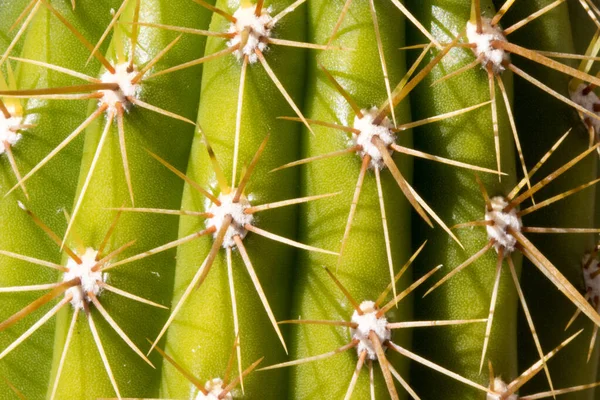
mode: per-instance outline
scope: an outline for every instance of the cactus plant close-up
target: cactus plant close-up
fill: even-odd
[[[600,52],[600,1],[591,0],[0,0],[0,399],[315,399],[516,400],[551,399],[600,400]]]

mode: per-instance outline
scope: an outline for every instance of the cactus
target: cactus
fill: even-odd
[[[597,399],[599,303],[598,293],[600,108],[596,62],[600,48],[600,6],[593,0],[335,0],[95,0],[5,0],[0,2],[0,295],[0,398],[40,399],[147,398],[239,399],[482,399]]]

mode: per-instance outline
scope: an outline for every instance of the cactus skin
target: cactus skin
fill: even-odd
[[[273,168],[302,157],[340,149],[341,133],[315,126],[315,138],[299,124],[274,119],[293,114],[258,63],[248,69],[242,124],[239,166],[246,165],[269,130],[272,136],[248,192],[257,194],[260,203],[343,190],[343,195],[302,206],[297,216],[293,207],[260,214],[259,227],[299,241],[332,250],[338,250],[359,165],[356,157],[315,162],[306,168],[267,173]],[[407,203],[385,170],[383,180],[396,269],[407,259],[410,249],[429,239],[425,252],[417,260],[415,279],[441,262],[445,267],[416,294],[415,319],[482,318],[487,312],[495,262],[494,252],[422,300],[423,291],[485,243],[480,229],[458,231],[467,251],[462,251],[439,229],[423,228],[419,216],[411,232]],[[354,1],[336,43],[360,50],[352,52],[309,52],[306,64],[303,50],[274,46],[264,54],[299,106],[306,94],[305,116],[330,121],[349,112],[315,64],[321,61],[364,106],[386,99],[367,3]],[[204,210],[205,200],[146,154],[145,147],[186,172],[202,185],[214,185],[214,178],[201,135],[190,126],[136,108],[126,116],[126,134],[137,207],[179,208],[184,190],[183,209]],[[60,263],[59,250],[15,204],[21,199],[60,235],[67,225],[60,209],[71,211],[78,178],[84,178],[104,123],[104,117],[79,138],[26,183],[31,200],[26,200],[20,188],[0,202],[0,249]],[[345,317],[350,311],[341,294],[320,267],[325,264],[335,271],[335,258],[297,251],[251,234],[247,240],[250,255],[277,319]],[[224,373],[234,337],[225,260],[221,253],[202,287],[194,294],[160,345],[202,381]],[[566,333],[562,330],[575,308],[527,262],[521,281],[546,352],[581,326],[587,330],[549,364],[556,388],[592,382],[597,372],[598,350],[586,365],[585,361],[592,325],[584,316]],[[569,126],[576,128],[538,176],[551,171],[588,146],[576,112],[517,78],[514,108],[529,167]],[[337,275],[356,298],[375,297],[389,282],[374,176],[368,172],[345,256]],[[213,242],[205,237],[180,248],[161,254],[112,271],[111,284],[166,305],[174,305]],[[354,351],[327,361],[275,372],[255,372],[245,380],[245,398],[342,398],[357,360]],[[49,322],[0,363],[0,374],[30,399],[47,398],[72,310]],[[230,56],[207,64],[198,119],[229,178],[240,64]],[[495,162],[489,108],[485,107],[472,114],[415,130],[417,149],[493,169]],[[110,362],[124,395],[152,397],[190,397],[190,383],[154,353],[151,357],[158,370],[150,370],[94,312]],[[472,173],[419,160],[415,165],[415,188],[448,225],[481,218],[483,204]],[[98,243],[111,221],[112,208],[130,204],[114,125],[75,227],[86,242]],[[473,58],[469,49],[454,52],[411,94],[412,118],[421,119],[489,99],[486,76],[479,68],[430,89],[430,83]],[[84,119],[96,105],[68,101],[23,102],[38,126],[25,131],[14,152],[24,174]],[[516,332],[517,300],[509,273],[503,272],[489,355],[497,374],[509,380],[537,359],[526,323]],[[486,366],[477,374],[484,328],[479,325],[417,330],[413,339],[415,352],[483,384],[487,384]],[[98,61],[84,65],[89,52],[42,5],[33,23],[11,54],[46,61],[98,77]],[[236,288],[241,325],[244,367],[265,354],[264,366],[287,360],[237,253],[233,252]],[[57,397],[70,400],[115,396],[82,315]],[[192,217],[124,214],[112,239],[111,249],[137,237],[136,245],[119,257],[124,258],[177,238],[205,225]],[[564,4],[510,37],[514,42],[536,49],[572,52],[569,30],[573,29],[579,54],[585,50],[588,24],[571,15],[570,27]],[[198,110],[201,68],[192,68],[149,81],[144,100],[192,119]],[[325,43],[344,3],[310,0],[278,26],[276,38],[304,40],[306,28],[310,43]],[[105,292],[100,300],[142,351],[147,349],[146,337],[153,339],[170,312],[157,310]],[[525,219],[529,226],[599,227],[598,185]],[[542,251],[577,286],[581,279],[579,259],[597,240],[597,234],[531,237]],[[74,12],[69,0],[48,0],[92,42],[98,39],[121,0],[78,0]],[[143,20],[206,29],[210,14],[190,0],[142,0]],[[405,0],[406,5],[435,36],[459,19],[461,31],[470,11],[466,0]],[[388,0],[376,2],[393,87],[403,73],[404,19]],[[347,329],[323,327],[294,327],[286,337],[293,359],[334,349],[345,342]],[[483,400],[483,394],[416,365],[410,372],[410,383],[422,398]],[[59,278],[54,271],[0,256],[0,287],[53,282]],[[505,177],[482,176],[491,195],[505,193],[518,177],[510,131],[497,89]],[[13,61],[19,89],[54,87],[82,83],[62,74]],[[599,175],[597,154],[592,154],[536,197],[544,199]],[[204,55],[204,39],[186,34],[156,69],[165,68]],[[6,31],[29,0],[4,0],[0,5],[0,50],[4,50],[15,33]],[[38,297],[35,293],[1,294],[0,322]],[[144,27],[144,47],[153,55],[179,34]],[[518,1],[502,21],[504,26],[553,1],[549,0]],[[0,335],[1,351],[47,310],[47,306]],[[547,73],[546,68],[527,63],[526,69],[564,93],[568,78]],[[0,157],[0,197],[16,183],[5,157]],[[521,394],[548,389],[543,373],[521,390]],[[395,314],[394,320],[409,320],[412,308],[409,298]],[[362,375],[353,398],[368,398],[368,380]],[[222,49],[223,39],[210,38],[206,55]],[[594,399],[598,390],[560,397],[564,399]],[[398,156],[404,176],[411,176],[412,160]],[[377,398],[389,397],[376,368]],[[216,14],[210,30],[223,30],[229,23]],[[0,380],[0,398],[15,398],[14,392]],[[445,9],[455,16],[433,20],[429,14]],[[408,44],[425,42],[421,34],[409,32]],[[393,363],[406,378],[407,364],[394,359]],[[582,11],[578,0],[568,0],[569,8]],[[408,105],[403,106],[400,122],[407,122]],[[400,340],[397,332],[393,341],[410,341],[410,331]],[[132,0],[122,20],[131,19]],[[277,0],[276,11],[292,1]],[[228,11],[232,1],[217,4]],[[308,80],[304,80],[305,63],[309,69]]]
[[[0,48],[3,55],[5,51],[11,43],[17,32],[18,28],[9,32],[9,29],[27,4],[28,0],[8,0],[3,2],[2,7],[3,17],[0,21]],[[20,54],[22,43],[19,41],[15,45],[13,54]]]
[[[148,155],[147,150],[153,151],[170,160],[179,168],[184,168],[194,129],[191,125],[134,106],[124,117],[124,124],[128,155],[136,206],[175,209],[179,207],[183,186],[179,179]],[[98,246],[112,222],[113,213],[106,209],[130,205],[129,195],[124,177],[115,119],[79,213],[74,223],[74,229],[87,246]],[[93,392],[93,396],[114,396],[114,391],[110,383],[83,314],[78,319],[76,333],[73,337],[57,391],[57,399],[86,398]],[[122,395],[152,397],[158,392],[159,370],[153,370],[120,339],[92,305],[92,314]],[[173,281],[175,251],[171,251],[113,269],[109,276],[109,284],[160,304],[169,305]],[[165,75],[142,83],[141,100],[192,119],[198,104],[201,68],[195,67],[177,74]],[[170,216],[142,213],[126,213],[121,218],[107,248],[113,250],[135,238],[136,244],[119,257],[124,258],[161,245],[176,238],[178,221]],[[156,335],[162,324],[166,312],[105,291],[99,295],[99,300],[128,336],[142,350],[148,347],[146,338]],[[184,3],[175,10],[168,1],[142,1],[139,20],[167,24],[181,23],[207,27],[210,13],[201,11],[192,3]],[[142,60],[149,60],[176,37],[176,33],[150,28],[141,28],[136,65]],[[198,36],[189,36],[182,39],[167,57],[159,62],[153,69],[158,70],[172,64],[188,61],[189,57],[200,57],[206,39]],[[104,115],[87,129],[80,177],[79,190],[88,170],[106,122]],[[59,315],[54,351],[53,382],[73,312],[70,307]],[[124,34],[115,34],[108,52],[110,62],[116,62],[115,49],[118,44],[128,50],[129,40]],[[120,20],[123,25],[133,20],[135,2],[130,1]],[[159,369],[162,359],[156,353],[152,360]],[[98,104],[94,100],[89,108],[96,109]],[[144,49],[157,49],[145,55]],[[148,229],[150,225],[161,229]]]
[[[338,265],[335,259],[314,253],[299,253],[294,288],[296,293],[291,317],[305,319],[350,320],[352,308],[338,288],[322,269],[324,265],[334,272],[357,301],[375,300],[391,280],[383,238],[381,217],[374,172],[367,170],[348,242]],[[333,44],[362,50],[349,52],[326,52],[310,54],[307,100],[305,107],[308,118],[352,126],[355,113],[327,79],[316,63],[322,63],[363,109],[378,106],[387,99],[368,2],[354,2]],[[302,167],[302,195],[342,190],[341,195],[301,207],[300,240],[314,246],[339,250],[362,161],[354,153],[330,159],[313,162]],[[310,399],[317,395],[326,398],[343,398],[355,368],[358,357],[355,349],[322,361],[291,367],[291,399]],[[410,238],[409,206],[387,168],[381,171],[388,227],[390,231],[393,261],[397,272],[409,256]],[[395,50],[404,44],[404,26],[399,12],[391,3],[375,2],[392,89],[405,73],[404,54]],[[348,328],[310,325],[292,327],[292,360],[332,351],[349,342]],[[311,1],[309,5],[309,42],[326,43],[338,18],[343,2]],[[325,154],[346,148],[348,141],[345,132],[313,125],[315,136],[303,129],[302,158]],[[388,314],[394,321],[411,320],[410,298],[404,300]],[[368,370],[365,363],[352,398],[369,398]],[[383,399],[389,396],[378,365],[375,360],[376,396]],[[412,174],[410,157],[396,155],[394,159],[405,177],[410,181]],[[403,101],[395,113],[400,124],[410,121],[408,101]],[[393,341],[404,346],[410,343],[410,330],[399,330],[393,334]],[[397,135],[403,146],[411,146],[411,132],[403,132]],[[402,375],[406,376],[406,359],[393,364]],[[407,286],[408,271],[397,285],[399,292]],[[393,352],[388,350],[386,354],[394,358]]]
[[[62,157],[51,162],[26,184],[31,201],[26,200],[20,188],[2,200],[0,211],[0,249],[38,258],[57,263],[61,262],[59,250],[17,205],[18,200],[22,201],[54,230],[61,233],[67,224],[61,210],[69,208],[73,200],[83,141],[78,140],[65,150]],[[60,133],[72,131],[85,116],[85,107],[82,102],[23,100],[24,112],[30,122],[38,125],[23,132],[23,137],[14,148],[14,154],[22,174],[27,172],[64,138]],[[48,11],[42,6],[12,53],[22,57],[61,65],[68,68],[81,69],[89,53],[73,35]],[[0,374],[23,392],[26,398],[43,398],[47,390],[51,366],[54,331],[53,323],[45,325],[30,338],[30,342],[21,346],[0,363]],[[0,263],[0,286],[29,285],[54,282],[58,275],[52,270],[2,256]],[[79,80],[57,72],[21,63],[15,70],[18,89],[30,89],[77,84]],[[72,22],[85,36],[97,36],[110,19],[109,9],[118,2],[102,0],[89,5],[85,14],[72,15]],[[19,294],[2,294],[2,309],[0,319],[5,319],[39,297],[39,291]],[[27,318],[0,336],[0,347],[4,349],[41,316],[49,307]],[[0,189],[3,196],[17,182],[5,156],[1,156],[0,162],[3,171],[0,175]],[[6,33],[3,23],[15,20],[27,2],[8,3],[9,11],[5,15],[3,2],[2,32]],[[3,383],[0,387],[0,397],[7,398],[14,396],[14,392]],[[70,6],[57,6],[61,13],[71,13]],[[94,74],[92,65],[82,72]],[[97,17],[90,23],[88,12]],[[62,50],[55,50],[56,43],[61,43]],[[15,62],[10,61],[14,70]],[[16,52],[21,47],[22,53]]]
[[[249,182],[246,192],[257,205],[298,197],[297,171],[290,170],[282,173],[268,173],[282,164],[298,159],[299,125],[275,119],[280,116],[294,115],[259,63],[248,64],[241,123],[240,146],[236,182],[240,179],[243,166],[247,166],[268,133],[270,138]],[[235,340],[225,250],[221,249],[202,285],[192,293],[168,331],[165,349],[174,359],[188,367],[192,374],[202,381],[223,376]],[[205,64],[198,122],[212,147],[227,180],[231,185],[234,134],[241,64],[232,54]],[[233,272],[240,325],[243,367],[263,356],[267,365],[285,360],[285,353],[269,321],[237,249],[233,249]],[[274,314],[278,320],[287,319],[290,299],[290,279],[294,264],[295,249],[259,236],[250,232],[243,241]],[[304,50],[273,45],[263,55],[297,105],[302,105],[301,91],[304,81]],[[173,306],[177,302],[207,255],[213,242],[212,234],[180,246],[177,257]],[[261,372],[244,381],[245,394],[250,398],[277,399],[285,397],[287,370]],[[202,136],[198,131],[193,142],[187,175],[201,186],[218,194],[219,190]],[[294,207],[285,207],[256,214],[258,228],[295,240],[297,212]],[[305,42],[305,5],[285,16],[273,31],[274,37]],[[161,397],[188,397],[192,386],[180,373],[170,366],[165,366],[162,376]],[[205,211],[205,197],[186,184],[182,205],[185,210]],[[204,220],[184,216],[179,229],[180,238],[206,228]],[[211,54],[224,49],[225,39],[209,38],[205,54]],[[216,14],[209,28],[214,31],[226,32],[229,22]],[[274,15],[292,3],[282,0],[271,3]],[[216,6],[232,13],[236,10],[223,1],[218,1]]]
[[[595,378],[598,365],[598,343],[590,361],[586,362],[593,325],[587,318],[581,318],[565,333],[564,328],[574,312],[574,306],[550,284],[530,262],[526,261],[523,268],[522,284],[530,305],[543,348],[548,350],[567,335],[586,328],[581,338],[557,355],[550,368],[554,385],[556,389],[592,382]],[[574,128],[565,141],[539,173],[538,179],[553,171],[589,147],[588,134],[576,112],[566,105],[547,95],[526,82],[518,81],[515,87],[515,116],[523,134],[522,141],[526,159],[532,163],[540,158],[547,149],[570,128]],[[596,234],[539,234],[532,237],[532,241],[576,287],[584,291],[581,264],[582,255],[592,249],[597,239]],[[543,17],[533,22],[521,32],[517,31],[512,39],[521,46],[571,53],[575,52],[571,35],[568,8],[565,3]],[[552,205],[524,217],[524,223],[531,226],[573,227],[590,228],[594,227],[594,206],[598,201],[595,197],[595,188],[589,188]],[[540,201],[597,178],[597,152],[587,157],[550,185],[535,198]],[[550,84],[552,88],[567,96],[569,77],[530,62],[524,67],[539,79]],[[550,3],[544,0],[536,0],[516,10],[506,17],[509,24]],[[520,347],[519,357],[521,370],[537,358],[525,341]],[[569,395],[569,399],[580,400],[598,398],[595,389]],[[531,382],[530,391],[546,390],[547,384],[544,377],[539,376]],[[543,114],[527,112],[526,106],[535,102],[535,107],[545,110]],[[519,320],[519,329],[524,335],[528,328],[525,321]],[[571,368],[577,364],[581,368]],[[579,63],[573,62],[574,68]]]
[[[486,255],[422,299],[423,290],[418,291],[415,300],[416,319],[487,318],[496,267],[496,252],[492,250]],[[488,106],[469,114],[436,124],[415,129],[415,142],[417,147],[430,153],[487,167],[494,168],[496,161],[491,121],[491,112]],[[428,76],[411,97],[415,120],[447,112],[489,100],[490,96],[486,72],[478,66],[441,84],[429,87],[434,81],[472,61],[474,57],[470,49],[454,49]],[[415,187],[449,225],[481,219],[486,206],[472,172],[449,167],[427,161],[416,160],[415,174],[429,179],[416,179]],[[423,329],[414,340],[415,352],[486,387],[488,382],[486,361],[481,375],[479,369],[485,327],[477,324],[461,327]],[[496,310],[486,360],[492,360],[496,374],[508,379],[517,375],[517,345],[516,328],[518,300],[509,270],[505,263],[502,271]],[[487,236],[481,228],[455,230],[457,235],[467,250],[462,249],[440,230],[432,231],[422,224],[414,228],[415,244],[429,238],[428,249],[416,262],[415,277],[421,276],[434,262],[445,265],[440,272],[442,276],[458,266],[487,243]],[[414,1],[407,3],[415,10],[417,18],[441,41],[449,40],[440,25],[447,26],[453,34],[463,31],[470,14],[470,3],[461,1],[446,0],[442,1]],[[499,90],[496,85],[503,172],[508,173],[499,183],[497,177],[489,174],[480,175],[490,196],[506,194],[515,184],[515,156],[510,128]],[[465,399],[480,399],[484,396],[481,392],[445,378],[440,378],[438,373],[416,366],[411,376],[417,390],[424,398]],[[494,11],[490,1],[481,4],[484,15],[493,15]],[[411,44],[423,42],[422,34],[416,32],[409,36]],[[511,86],[510,74],[505,72],[502,78],[509,91]],[[432,385],[434,379],[438,384]]]

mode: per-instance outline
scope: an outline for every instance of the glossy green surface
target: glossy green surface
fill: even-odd
[[[564,328],[575,311],[575,307],[529,261],[525,261],[523,271],[523,285],[544,351],[549,351],[568,336],[583,328],[585,333],[555,357],[549,365],[555,389],[590,383],[595,380],[598,361],[598,345],[592,355],[590,362],[586,362],[593,324],[583,316],[566,332]],[[521,129],[525,155],[529,165],[533,165],[568,129],[573,128],[569,136],[533,180],[538,181],[585,150],[589,144],[587,133],[575,110],[528,83],[520,79],[515,81],[515,105],[517,122]],[[528,234],[532,242],[577,288],[584,292],[581,262],[583,255],[591,250],[598,236],[593,234]],[[514,42],[528,48],[574,53],[567,7],[564,4],[510,36]],[[524,222],[526,226],[592,228],[593,222],[594,205],[598,202],[595,198],[595,188],[592,187],[526,216]],[[535,196],[537,202],[541,201],[597,178],[597,153],[592,153],[587,157]],[[551,70],[546,67],[520,59],[522,68],[564,95],[568,95],[569,76]],[[515,10],[506,16],[507,24],[521,19],[551,2],[543,0],[537,0]],[[520,370],[524,370],[539,358],[531,350],[531,341],[523,341],[520,347]],[[528,393],[547,390],[548,384],[542,373],[521,392]],[[593,389],[564,396],[569,399],[596,399],[597,395]],[[519,327],[523,337],[527,334],[528,328],[525,321],[521,319]],[[531,104],[544,113],[531,112]],[[577,68],[578,62],[569,63],[566,59],[567,64]],[[572,369],[575,364],[582,367]]]
[[[497,305],[485,364],[480,375],[479,369],[486,324],[422,329],[415,337],[414,346],[416,352],[449,369],[483,385],[488,386],[487,359],[492,361],[495,373],[506,379],[516,376],[516,339],[517,298],[508,266],[505,262],[501,274]],[[419,291],[415,301],[416,319],[462,319],[487,318],[495,276],[497,254],[493,249],[475,263],[453,277],[425,298],[420,298],[425,291]],[[415,129],[416,147],[430,153],[488,168],[496,169],[496,162],[490,105],[456,118]],[[471,62],[474,58],[470,49],[453,49],[415,91],[412,97],[415,120],[448,112],[490,100],[487,72],[478,66],[441,84],[430,86],[434,81]],[[484,219],[485,204],[473,172],[427,161],[415,162],[416,188],[423,191],[423,196],[449,225]],[[442,231],[432,231],[421,223],[414,231],[418,241],[429,240],[424,256],[417,260],[416,277],[429,269],[433,263],[441,263],[445,266],[425,289],[485,246],[488,241],[484,228],[460,229],[455,231],[464,246],[464,251]],[[410,2],[419,20],[441,41],[451,41],[449,34],[455,35],[463,31],[470,16],[470,2],[450,0],[437,1],[414,1]],[[497,176],[479,173],[490,196],[507,195],[515,183],[515,155],[512,135],[499,89],[496,84],[496,91],[500,129],[502,171],[508,174],[499,182]],[[483,399],[486,394],[418,366],[413,371],[412,377],[415,387],[425,398],[464,399]],[[495,14],[490,1],[482,2],[482,13],[487,16]],[[414,31],[410,36],[410,44],[423,43],[423,38],[420,33]],[[510,91],[512,76],[506,72],[501,76],[505,85]],[[519,257],[515,254],[515,264],[519,266]]]
[[[134,106],[123,119],[136,207],[178,209],[184,183],[149,155],[147,150],[157,153],[181,169],[185,168],[194,129],[192,125]],[[77,235],[86,247],[98,248],[115,215],[109,208],[131,205],[124,175],[115,119],[106,140],[68,243],[76,247]],[[57,398],[111,397],[115,395],[93,339],[84,313],[80,313],[57,391]],[[154,370],[129,348],[108,324],[94,306],[90,305],[92,316],[122,396],[157,396],[159,370]],[[173,279],[175,250],[166,252],[110,270],[106,279],[108,284],[160,304],[169,305]],[[138,99],[192,119],[198,104],[201,69],[196,67],[176,74],[168,74],[142,82]],[[107,247],[107,253],[135,239],[135,245],[121,254],[120,259],[159,246],[176,239],[178,222],[176,217],[145,213],[124,213]],[[168,312],[104,291],[99,294],[99,301],[136,345],[145,353],[149,347],[146,339],[157,335]],[[139,20],[173,25],[178,23],[204,27],[208,26],[209,12],[198,9],[193,3],[183,3],[175,10],[168,1],[143,1]],[[139,43],[134,60],[138,69],[166,46],[179,34],[152,28],[142,28],[139,35]],[[150,74],[201,55],[205,40],[199,36],[185,36],[171,52],[150,70]],[[80,192],[108,118],[103,116],[87,130],[79,183]],[[129,39],[122,31],[133,18],[135,4],[132,0],[127,6],[108,53],[108,59],[116,64],[119,45],[129,54]],[[59,318],[54,353],[54,374],[58,364],[73,311],[70,306]],[[156,353],[151,358],[158,369],[162,359]],[[96,110],[97,105],[95,101],[89,108]]]
[[[294,318],[310,319],[349,320],[353,311],[351,305],[324,270],[323,266],[331,268],[357,301],[375,300],[391,281],[383,237],[383,231],[374,170],[369,169],[366,174],[349,238],[341,260],[313,253],[300,253],[294,286],[295,298],[292,314]],[[353,126],[355,115],[351,107],[330,83],[317,64],[326,67],[362,109],[380,106],[387,98],[368,2],[354,2],[333,44],[359,50],[322,52],[310,58],[307,100],[305,107],[308,118],[349,126]],[[302,168],[302,195],[340,191],[340,196],[305,205],[301,209],[300,238],[311,245],[339,250],[361,165],[361,158],[354,153],[314,162]],[[292,368],[291,399],[343,398],[359,357],[354,348],[344,354]],[[392,257],[396,273],[408,258],[410,244],[410,208],[388,169],[381,171],[387,222],[391,238]],[[404,55],[396,50],[404,44],[404,19],[394,5],[388,2],[375,2],[392,89],[405,73]],[[293,342],[292,359],[318,355],[338,348],[350,341],[348,328],[310,325],[293,326]],[[309,41],[316,43],[327,43],[344,2],[311,1],[309,5]],[[302,158],[343,150],[350,142],[346,132],[314,125],[314,137],[304,128]],[[408,298],[386,315],[391,321],[411,320],[411,299]],[[369,392],[368,370],[365,364],[352,398],[365,398]],[[389,397],[378,363],[374,361],[377,398]],[[395,159],[405,177],[410,180],[412,176],[411,159],[406,156],[395,155]],[[395,110],[398,123],[409,122],[409,101],[405,101]],[[404,347],[410,342],[410,330],[395,331],[392,340]],[[411,146],[411,132],[401,132],[398,143]],[[393,363],[400,373],[406,377],[407,362]],[[407,287],[408,272],[397,285],[399,292]],[[400,396],[406,395],[400,387]]]
[[[0,47],[2,55],[4,55],[5,51],[9,46],[17,34],[19,28],[17,27],[9,31],[18,17],[30,1],[25,0],[7,0],[2,3],[2,9],[3,17],[0,21]],[[13,54],[19,54],[21,47],[21,41],[13,46]]]
[[[314,246],[339,251],[361,163],[355,153],[270,173],[284,163],[345,149],[351,141],[345,132],[312,124],[314,136],[301,123],[276,119],[281,116],[296,116],[259,62],[248,65],[236,182],[267,135],[271,135],[246,191],[253,205],[340,191],[340,195],[305,204],[256,213],[256,227]],[[368,169],[344,258],[298,250],[250,232],[243,241],[277,320],[298,319],[349,320],[353,307],[322,268],[329,266],[358,302],[375,299],[390,281],[374,172]],[[428,239],[426,248],[398,284],[398,292],[439,264],[444,267],[387,315],[390,321],[487,318],[496,262],[494,250],[423,299],[423,292],[487,243],[484,227],[455,230],[466,249],[462,249],[437,225],[431,230],[410,207],[388,170],[382,170],[382,182],[395,271],[401,267],[414,249]],[[355,113],[318,67],[324,65],[363,109],[383,103],[386,93],[368,1],[354,1],[334,42],[347,50],[306,50],[272,44],[263,54],[307,118],[352,126]],[[151,150],[218,196],[220,190],[201,132],[191,125],[133,106],[125,116],[125,133],[136,207],[206,211],[207,199],[147,154]],[[67,228],[62,210],[72,213],[75,195],[80,192],[107,120],[105,114],[26,183],[30,199],[19,189],[2,199],[16,181],[5,154],[0,156],[0,249],[59,263],[67,258],[16,204],[20,199],[61,237]],[[495,373],[508,382],[538,359],[506,262],[503,267],[492,336],[482,373],[478,373],[486,324],[397,330],[391,340],[487,387],[487,359],[492,360]],[[170,308],[164,311],[103,290],[99,301],[144,354],[167,319],[214,242],[211,235],[157,255],[108,271],[107,283]],[[144,81],[139,99],[199,122],[230,184],[241,62],[230,53],[219,60]],[[159,345],[202,383],[225,374],[234,341],[232,309],[225,251],[222,247],[205,282],[193,292]],[[286,356],[237,249],[233,249],[233,276],[241,329],[242,369],[264,355],[261,367],[331,351],[351,341],[348,328],[319,325],[281,325],[290,354]],[[576,308],[528,261],[524,266],[522,284],[545,353],[581,327],[586,331],[549,363],[556,389],[592,382],[597,375],[598,351],[585,363],[593,325],[583,316],[566,333],[564,327]],[[575,129],[535,178],[535,182],[585,149],[589,140],[575,111],[516,76],[514,108],[528,168],[570,127]],[[358,359],[354,348],[344,354],[296,367],[253,373],[232,392],[234,398],[265,399],[343,399]],[[2,377],[22,391],[27,399],[48,399],[73,311],[70,305],[0,362],[0,398],[17,398]],[[489,100],[488,78],[480,66],[433,87],[431,83],[475,59],[470,49],[453,49],[396,110],[398,124],[442,114]],[[484,203],[473,172],[424,160],[393,154],[402,171],[415,188],[449,226],[483,218]],[[98,247],[117,212],[110,208],[131,206],[114,119],[68,244]],[[398,134],[401,143],[421,151],[493,169],[497,165],[489,104],[466,115]],[[198,390],[155,352],[149,357],[158,369],[149,368],[118,336],[94,306],[90,306],[122,397],[196,398]],[[98,101],[23,101],[27,122],[37,125],[25,131],[13,150],[23,176],[98,107]],[[11,54],[60,65],[96,77],[105,73],[95,58],[86,64],[89,51],[40,3],[38,14]],[[577,0],[572,0],[510,35],[509,40],[528,48],[583,53],[595,29]],[[80,313],[56,399],[115,398],[114,393],[84,315]],[[204,218],[125,212],[107,247],[107,253],[135,238],[135,244],[114,260],[120,260],[206,228]],[[346,1],[309,0],[276,24],[272,38],[326,44]],[[404,56],[413,61],[421,50],[399,51],[398,47],[428,42],[389,0],[375,1],[392,89],[406,71]],[[141,0],[141,21],[220,31],[229,29],[229,21],[191,0]],[[389,351],[385,353],[422,399],[483,400],[486,395]],[[527,226],[590,227],[600,220],[598,185],[524,218]],[[441,42],[462,31],[469,16],[471,0],[404,0],[408,8]],[[526,234],[582,293],[580,258],[599,236]],[[74,11],[69,0],[49,0],[92,44],[96,42],[123,0],[78,0]],[[500,91],[496,85],[504,177],[479,173],[491,196],[507,194],[521,174]],[[226,49],[227,39],[185,34],[149,74]],[[56,271],[0,255],[0,287],[49,283],[62,279]],[[19,89],[50,88],[84,83],[79,79],[10,59]],[[595,152],[534,197],[537,202],[598,177],[599,165]],[[142,26],[135,62],[139,68],[181,34]],[[130,0],[115,34],[110,33],[100,50],[114,63],[121,50],[128,54],[135,0]],[[7,30],[29,0],[0,0],[0,54],[17,32]],[[566,95],[568,78],[514,55],[512,62]],[[46,292],[0,293],[0,322]],[[56,304],[55,300],[0,334],[0,352]],[[516,1],[501,22],[505,28],[553,0]],[[368,366],[364,365],[352,399],[369,399]],[[377,361],[373,362],[376,399],[390,398]],[[548,389],[542,372],[519,392],[523,395]],[[265,4],[275,16],[293,0],[276,0]],[[219,0],[217,6],[233,14],[239,3]],[[594,399],[596,390],[559,398]],[[505,72],[502,78],[513,98],[513,76]],[[482,1],[483,15],[493,16],[492,1]],[[400,398],[411,398],[396,381]],[[238,374],[235,358],[230,378]],[[432,50],[421,67],[438,52]],[[514,254],[519,272],[521,258]]]
[[[28,201],[19,188],[7,197],[3,196],[17,182],[5,153],[1,158],[0,189],[3,197],[0,204],[0,249],[57,263],[61,261],[58,248],[32,220],[17,205],[18,200],[22,201],[54,230],[60,232],[67,225],[61,209],[70,207],[75,191],[75,183],[79,168],[82,140],[75,142],[25,183],[30,199]],[[24,175],[55,147],[85,117],[85,101],[64,101],[22,100],[26,122],[37,126],[22,132],[23,137],[12,149],[19,171]],[[89,53],[63,24],[41,5],[20,43],[23,49],[20,54],[13,50],[12,55],[59,65],[94,74],[93,67],[81,69]],[[46,393],[51,363],[54,330],[53,321],[41,328],[26,342],[2,360],[0,373],[28,398],[43,398]],[[2,256],[0,263],[0,283],[2,287],[51,283],[57,279],[56,271]],[[26,89],[64,86],[79,83],[78,79],[36,66],[9,61],[16,75],[17,89]],[[96,35],[110,17],[108,11],[114,2],[98,1],[88,7],[88,12],[99,16],[90,24],[88,14],[73,15],[69,6],[55,5],[85,36]],[[0,318],[4,320],[43,294],[39,292],[3,293]],[[0,346],[3,350],[50,309],[49,304],[0,335]],[[5,6],[15,8],[5,14],[3,5],[3,24],[14,20],[26,4],[13,2]],[[4,383],[0,388],[0,397],[9,398],[15,394]],[[60,42],[61,48],[54,46]],[[2,70],[6,74],[6,64]]]
[[[269,141],[245,192],[252,204],[258,205],[297,197],[299,184],[296,171],[291,170],[284,173],[269,173],[273,168],[297,159],[300,125],[275,118],[294,114],[259,62],[248,66],[244,96],[237,176],[239,182],[242,167],[248,165],[266,135],[270,133]],[[232,308],[229,291],[225,250],[221,249],[206,279],[199,289],[194,291],[169,329],[165,346],[167,352],[202,382],[217,377],[223,377],[234,341]],[[231,184],[234,134],[241,64],[232,54],[205,64],[198,121],[213,148],[227,180]],[[243,368],[265,355],[264,366],[286,360],[285,353],[270,323],[237,249],[233,249],[233,276],[239,317]],[[296,250],[249,232],[244,241],[247,251],[275,316],[279,320],[287,319],[290,295],[289,286]],[[288,91],[301,106],[304,77],[304,50],[271,44],[264,57]],[[177,302],[208,253],[214,240],[208,236],[183,245],[178,249],[173,305]],[[255,372],[243,381],[247,398],[278,399],[285,397],[287,370],[272,372]],[[256,227],[295,240],[297,212],[293,206],[260,212],[256,217]],[[220,194],[201,134],[197,132],[193,145],[187,175],[216,194]],[[273,29],[273,36],[281,39],[305,41],[305,5],[284,17]],[[170,366],[163,370],[161,392],[162,397],[192,397],[196,392],[191,383]],[[207,205],[206,198],[186,184],[182,209],[205,212]],[[182,217],[179,233],[181,237],[205,228],[204,220],[193,217]],[[225,39],[210,38],[207,45],[206,55],[225,49]],[[225,31],[230,25],[222,16],[214,15],[210,30]],[[272,7],[273,16],[289,5],[290,1],[265,2],[265,7]],[[232,13],[237,8],[219,0],[216,5]]]

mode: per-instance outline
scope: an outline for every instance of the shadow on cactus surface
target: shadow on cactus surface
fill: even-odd
[[[174,0],[2,0],[0,10],[0,397],[21,399],[172,398],[209,399],[501,399],[598,399],[600,306],[599,237],[600,73],[600,4],[594,0]],[[439,270],[449,272],[431,287],[423,284]],[[533,277],[529,263],[543,273]]]

